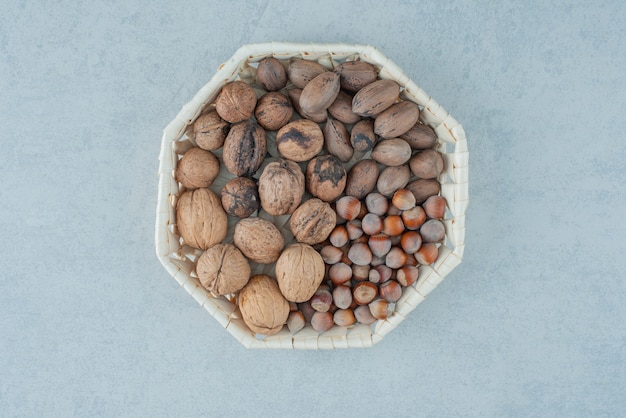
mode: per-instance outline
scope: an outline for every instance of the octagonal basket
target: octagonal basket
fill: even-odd
[[[210,80],[164,129],[159,159],[158,195],[155,238],[157,255],[163,266],[184,289],[212,316],[246,348],[321,349],[369,347],[382,340],[384,336],[400,324],[405,318],[462,260],[464,248],[465,214],[468,203],[468,154],[466,138],[462,126],[432,98],[405,75],[399,67],[374,47],[366,45],[328,44],[301,44],[272,42],[242,46],[227,62],[222,64]],[[441,194],[448,201],[444,221],[446,236],[440,248],[437,260],[430,266],[420,266],[419,279],[414,285],[404,289],[402,297],[395,305],[393,313],[385,320],[379,320],[372,325],[359,324],[349,327],[335,327],[324,333],[315,332],[309,325],[294,335],[285,326],[278,334],[266,337],[256,335],[244,323],[231,295],[218,297],[211,294],[200,284],[195,271],[195,262],[201,251],[183,244],[177,232],[175,222],[175,204],[179,187],[172,174],[179,158],[194,145],[191,127],[196,118],[213,102],[222,86],[231,81],[239,79],[249,82],[254,81],[256,63],[269,55],[280,60],[298,59],[315,60],[329,69],[344,61],[359,60],[369,62],[378,68],[380,78],[394,80],[402,86],[401,99],[416,102],[420,108],[420,120],[434,129],[438,136],[437,150],[444,156],[445,169],[440,176]],[[223,169],[211,188],[218,192],[231,175]],[[270,218],[281,229],[286,230],[289,216]],[[262,273],[272,274],[274,269],[256,267],[252,274]],[[232,240],[233,220],[230,224],[228,240]]]

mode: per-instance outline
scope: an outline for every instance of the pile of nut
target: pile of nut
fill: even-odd
[[[272,336],[286,326],[295,334],[308,324],[319,333],[337,326],[372,323],[390,316],[404,288],[417,282],[420,265],[430,265],[437,259],[439,246],[445,238],[444,218],[446,207],[438,179],[445,165],[442,156],[436,149],[437,137],[433,129],[419,121],[420,109],[414,102],[400,99],[401,88],[395,81],[379,78],[377,67],[362,61],[346,61],[329,70],[315,61],[300,60],[280,61],[269,56],[258,63],[254,84],[239,80],[228,83],[193,124],[194,146],[179,159],[174,175],[181,186],[176,205],[176,226],[184,244],[203,251],[196,261],[196,272],[201,284],[215,296],[234,296],[245,324],[256,333]],[[226,168],[231,178],[218,193],[210,189],[222,167]],[[274,265],[275,278],[265,274],[252,275],[253,265]],[[289,215],[289,231],[281,231],[269,218]],[[275,144],[279,159],[268,156],[268,132],[275,132]],[[227,242],[229,217],[238,219],[232,234],[232,242]]]

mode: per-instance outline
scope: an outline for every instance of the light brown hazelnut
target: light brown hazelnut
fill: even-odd
[[[396,275],[396,279],[401,285],[406,287],[414,284],[417,280],[419,275],[419,271],[416,266],[403,266],[397,270]]]
[[[374,190],[380,173],[376,162],[370,159],[365,159],[357,162],[348,172],[345,194],[362,200],[368,194]]]
[[[416,230],[424,223],[426,219],[426,215],[424,209],[420,206],[416,206],[408,210],[402,212],[401,216],[406,229],[412,230]]]
[[[334,285],[340,285],[350,281],[352,274],[352,270],[350,266],[342,262],[334,264],[330,268],[328,274],[331,280]]]
[[[289,246],[282,252],[276,263],[276,277],[281,291],[287,300],[293,302],[303,302],[311,298],[323,280],[325,271],[324,261],[319,253],[309,245],[298,243]]]
[[[343,225],[337,225],[329,235],[329,240],[332,245],[336,247],[340,248],[348,243],[349,239],[346,227]]]
[[[376,234],[378,235],[373,235],[369,237],[368,244],[371,250],[372,254],[378,257],[384,257],[390,250],[392,245],[390,237],[384,234]]]
[[[240,290],[248,283],[251,271],[249,263],[242,253],[232,244],[218,244],[210,248],[201,255],[197,261],[196,270],[201,284],[208,290],[216,295],[225,295],[234,293]]]
[[[377,320],[372,315],[368,306],[366,305],[359,305],[354,310],[354,314],[357,321],[362,324],[369,325],[375,322]]]
[[[243,81],[238,80],[226,84],[221,90],[216,99],[216,110],[221,118],[230,123],[238,123],[250,118],[254,111],[257,101],[256,93],[252,87]]]
[[[265,158],[267,150],[266,134],[263,128],[249,121],[245,121],[232,126],[225,140],[222,157],[225,166],[229,172],[236,176],[251,176],[258,170]]]
[[[270,131],[274,131],[278,130],[285,125],[291,120],[293,113],[293,107],[288,97],[278,92],[269,92],[260,98],[255,109],[255,113],[254,114],[257,121],[263,128]]]
[[[375,283],[383,283],[391,279],[393,273],[392,269],[387,266],[383,264],[371,268],[378,273],[377,281],[369,280]]]
[[[287,321],[287,326],[289,330],[292,334],[296,334],[298,332],[303,329],[306,324],[306,321],[304,315],[301,311],[296,310],[290,312]]]
[[[311,198],[299,206],[294,212],[291,217],[289,225],[292,233],[298,242],[302,242],[311,245],[317,244],[323,242],[329,235],[335,226],[336,222],[336,215],[328,203],[316,198]]]
[[[444,197],[440,196],[430,196],[422,205],[422,206],[426,214],[429,218],[437,219],[441,219],[444,217],[446,209],[446,201]]]
[[[373,283],[368,281],[364,281],[359,283],[354,287],[353,292],[353,300],[359,305],[367,305],[377,296],[378,292],[378,287]]]
[[[372,253],[368,245],[364,243],[354,243],[350,248],[348,254],[348,258],[355,264],[363,266],[364,265],[368,265],[371,261],[372,257]]]
[[[332,294],[334,304],[340,309],[346,309],[350,307],[352,303],[352,290],[347,286],[343,285],[339,285],[334,287]]]
[[[253,332],[266,335],[272,335],[278,333],[286,322],[289,315],[289,304],[282,295],[275,281],[270,277],[266,275],[254,275],[238,295],[238,305],[245,323]]]
[[[220,243],[225,239],[227,232],[227,216],[222,207],[219,197],[211,190],[205,188],[201,188],[184,192],[178,199],[176,211],[176,224],[178,231],[186,244],[196,248],[205,250],[216,244]]]
[[[445,228],[444,224],[440,221],[435,219],[430,219],[423,224],[420,228],[419,231],[423,241],[433,243],[439,242],[443,240],[445,236]]]
[[[276,226],[264,218],[253,217],[242,219],[236,224],[233,237],[234,243],[249,260],[263,264],[267,264],[275,262],[280,255],[284,246],[284,240],[282,235]]]
[[[402,294],[402,289],[401,285],[397,282],[393,280],[389,280],[379,286],[379,293],[381,297],[390,303],[395,303],[401,298]]]
[[[320,312],[325,312],[329,311],[333,301],[332,295],[328,286],[324,286],[319,287],[314,293],[310,300],[311,306],[315,311]]]
[[[343,219],[347,220],[351,220],[356,219],[360,211],[361,206],[361,202],[356,198],[352,196],[345,196],[336,201],[336,209],[337,215]]]
[[[351,220],[347,222],[345,226],[347,231],[349,240],[353,241],[358,239],[362,237],[363,235],[362,225],[362,221],[358,219],[354,219],[356,220]]]
[[[363,281],[368,279],[369,275],[370,266],[367,264],[361,264],[363,265],[356,264],[352,264],[351,269],[352,267],[352,278],[353,280],[358,282]]]
[[[201,148],[207,150],[216,150],[222,147],[225,139],[229,131],[230,127],[229,123],[225,121],[213,110],[198,117],[198,118],[194,123],[193,129],[195,142]]]
[[[320,250],[320,254],[325,264],[332,265],[337,263],[341,261],[343,255],[343,251],[339,248],[332,245],[326,245]]]
[[[353,325],[356,321],[353,311],[350,309],[338,309],[333,316],[334,323],[339,326],[349,326]]]
[[[401,248],[397,247],[393,247],[386,256],[386,266],[392,269],[397,269],[405,265],[407,259],[407,255]]]
[[[305,177],[297,163],[287,160],[280,160],[269,163],[264,169],[259,179],[259,193],[260,203],[263,209],[271,215],[278,216],[293,213],[300,204],[302,200],[305,190]]]
[[[402,234],[405,230],[403,222],[401,216],[397,215],[391,215],[384,218],[383,223],[383,233],[389,236],[397,236]]]
[[[287,85],[287,76],[285,68],[281,62],[275,58],[271,57],[268,57],[259,62],[256,73],[256,81],[259,86],[265,90],[272,92],[278,91]]]
[[[410,254],[414,254],[421,247],[422,243],[422,239],[420,234],[416,231],[407,231],[402,234],[400,244],[405,253]]]
[[[186,152],[176,166],[175,175],[176,180],[182,184],[187,189],[203,188],[211,185],[219,173],[220,165],[219,161],[215,155],[209,151],[195,147]]]
[[[418,263],[424,265],[430,265],[436,261],[438,256],[438,247],[433,243],[424,243],[420,248],[414,255]]]
[[[388,318],[391,314],[391,307],[387,301],[383,299],[378,299],[373,301],[368,305],[371,313],[374,318],[382,320]]]
[[[392,202],[395,207],[402,211],[408,210],[416,206],[415,196],[407,189],[400,189],[393,193]]]
[[[373,213],[368,213],[362,220],[362,228],[364,233],[368,235],[373,236],[378,234],[382,232],[383,228],[383,222],[380,216]]]
[[[333,314],[328,311],[326,312],[315,312],[312,317],[311,322],[312,327],[315,331],[320,332],[324,332],[330,330],[334,325]]]
[[[369,213],[372,213],[381,216],[385,214],[388,208],[388,201],[386,197],[379,193],[369,193],[365,198],[365,204],[367,209]]]
[[[322,150],[324,143],[324,136],[319,126],[315,122],[304,119],[289,122],[278,131],[276,138],[277,149],[281,156],[296,162],[302,162],[307,161],[315,156]]]
[[[251,179],[243,177],[234,177],[225,184],[221,192],[221,198],[222,206],[229,215],[242,218],[252,215],[259,208],[259,197],[256,183]]]
[[[332,155],[323,155],[311,159],[307,165],[306,172],[306,186],[308,191],[314,196],[324,201],[329,202],[338,198],[344,191],[347,177],[346,170],[338,159]]]

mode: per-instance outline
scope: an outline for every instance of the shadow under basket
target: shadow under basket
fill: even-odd
[[[156,253],[163,266],[183,288],[231,334],[246,348],[323,349],[370,347],[383,339],[385,335],[398,326],[453,269],[461,263],[464,251],[465,215],[468,204],[468,153],[466,137],[462,126],[440,105],[406,76],[400,68],[376,48],[368,45],[330,44],[305,44],[270,42],[243,46],[227,61],[222,65],[211,79],[164,129],[159,159],[158,200],[156,214]],[[432,127],[438,136],[437,150],[444,156],[444,170],[438,178],[441,185],[441,195],[448,201],[444,222],[446,235],[439,249],[438,258],[431,266],[419,266],[419,278],[414,285],[404,288],[402,296],[395,304],[392,314],[386,320],[379,320],[371,325],[358,324],[350,327],[335,326],[327,332],[319,333],[309,325],[293,335],[286,326],[277,334],[265,337],[257,335],[246,326],[234,301],[234,296],[214,296],[201,285],[195,272],[195,262],[201,251],[184,244],[176,230],[175,208],[179,185],[174,178],[173,172],[181,155],[194,145],[191,128],[195,120],[212,103],[223,86],[233,80],[253,81],[257,63],[266,57],[274,57],[283,61],[294,59],[314,60],[329,69],[345,61],[361,60],[372,64],[379,69],[379,78],[395,80],[402,88],[400,98],[415,102],[420,108],[420,121]],[[212,188],[216,193],[231,176],[223,167]],[[279,228],[288,229],[288,216],[271,219]],[[253,274],[263,273],[270,274],[274,270],[257,266]],[[231,239],[235,221],[229,221],[229,233],[227,240]]]

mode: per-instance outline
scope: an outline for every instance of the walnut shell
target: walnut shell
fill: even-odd
[[[380,142],[376,145],[371,154],[371,158],[380,163],[389,166],[398,166],[404,164],[410,160],[412,151],[408,143],[402,139],[398,138],[393,138],[391,139],[387,139]]]
[[[236,225],[233,238],[234,243],[249,260],[262,264],[267,264],[275,262],[278,258],[284,246],[284,239],[281,233],[275,225],[266,219],[255,217],[241,219]]]
[[[267,150],[266,134],[263,128],[249,121],[245,121],[232,126],[228,135],[225,140],[222,158],[225,166],[229,172],[236,176],[252,176],[258,169],[264,160]]]
[[[325,273],[325,264],[320,254],[310,246],[306,244],[297,243],[289,246],[282,253],[276,263],[276,278],[281,292],[286,299],[291,302],[305,302],[311,298],[323,280]]]
[[[278,130],[285,125],[291,120],[293,113],[293,107],[289,98],[282,94],[277,92],[270,92],[262,96],[260,99],[255,110],[255,117],[257,121],[264,129],[272,131]]]
[[[206,150],[216,150],[222,147],[225,139],[229,131],[230,127],[229,123],[223,120],[216,111],[211,111],[200,116],[194,123],[193,129],[195,141],[198,146],[199,147]]]
[[[353,112],[362,116],[375,116],[388,108],[395,103],[398,98],[400,90],[400,86],[395,82],[391,80],[384,79],[372,82],[358,91],[353,98],[352,107]]]
[[[379,193],[387,197],[391,197],[395,191],[403,188],[408,184],[411,174],[408,165],[404,164],[405,165],[384,168],[380,174],[376,186]]]
[[[277,134],[276,141],[278,151],[281,156],[290,160],[298,162],[306,161],[314,157],[322,150],[324,143],[324,136],[319,126],[311,120],[301,119],[289,123],[280,129]]]
[[[261,205],[264,210],[271,215],[276,216],[293,213],[300,204],[305,190],[305,177],[297,163],[287,160],[282,160],[269,163],[264,169],[259,179],[259,193]]]
[[[302,89],[313,79],[320,74],[327,71],[325,67],[314,61],[304,60],[298,59],[300,60],[294,60],[290,62],[287,72],[289,80],[298,88]]]
[[[243,177],[235,177],[228,181],[224,186],[221,192],[221,196],[222,206],[229,215],[241,218],[247,217],[253,214],[259,207],[259,197],[256,183],[251,179]]]
[[[280,331],[287,320],[290,311],[288,302],[283,296],[275,280],[268,276],[263,274],[253,276],[248,283],[241,291],[238,296],[238,305],[245,323],[253,332],[266,335],[273,335]]]
[[[179,182],[187,189],[204,188],[211,185],[219,173],[220,166],[219,159],[209,151],[195,147],[186,152],[177,164],[175,171],[175,179]]]
[[[232,123],[237,123],[250,118],[254,111],[257,101],[256,93],[250,85],[242,81],[238,80],[226,84],[221,90],[216,99],[216,110],[220,117],[226,121]]]
[[[432,148],[436,144],[437,140],[437,136],[434,130],[430,126],[419,123],[416,123],[409,131],[399,137],[407,141],[412,149],[425,149]]]
[[[349,139],[349,133],[343,124],[339,121],[330,118],[329,117],[323,127],[323,131],[326,149],[329,154],[333,155],[343,162],[348,162],[352,157],[354,153],[354,150],[351,145]]]
[[[259,62],[256,73],[256,80],[258,85],[265,90],[272,92],[277,91],[286,86],[287,80],[287,76],[285,68],[280,61],[272,57],[268,57]]]
[[[342,164],[337,158],[332,155],[325,155],[312,158],[307,165],[306,172],[306,186],[308,191],[314,196],[324,201],[329,202],[333,201],[343,193],[346,183],[346,171]]]
[[[296,240],[303,243],[311,245],[323,242],[334,228],[336,224],[336,215],[328,203],[316,198],[311,198],[298,207],[291,217],[290,222],[290,229]]]
[[[339,74],[332,72],[324,72],[316,77],[304,87],[299,102],[300,106],[305,113],[310,114],[314,114],[319,113],[327,109],[335,100],[340,91]]]
[[[242,289],[248,282],[250,277],[251,271],[249,263],[242,253],[232,244],[219,244],[210,248],[199,257],[196,267],[196,271],[202,285],[209,291],[217,295],[224,295],[234,293]]]
[[[374,190],[379,174],[379,169],[375,161],[367,159],[356,162],[348,173],[345,191],[345,195],[355,197],[360,200],[364,199],[366,195]]]
[[[176,223],[178,231],[186,244],[196,248],[205,250],[225,239],[227,232],[227,216],[222,207],[219,197],[211,190],[205,188],[201,188],[184,192],[179,198],[176,207]]]
[[[393,138],[401,136],[410,130],[418,121],[420,111],[418,105],[410,101],[403,101],[393,105],[384,111],[377,115],[374,124],[374,132],[383,138]]]
[[[334,71],[340,75],[340,80],[341,88],[354,93],[376,80],[378,75],[376,69],[373,65],[363,61],[348,61],[337,66]]]

